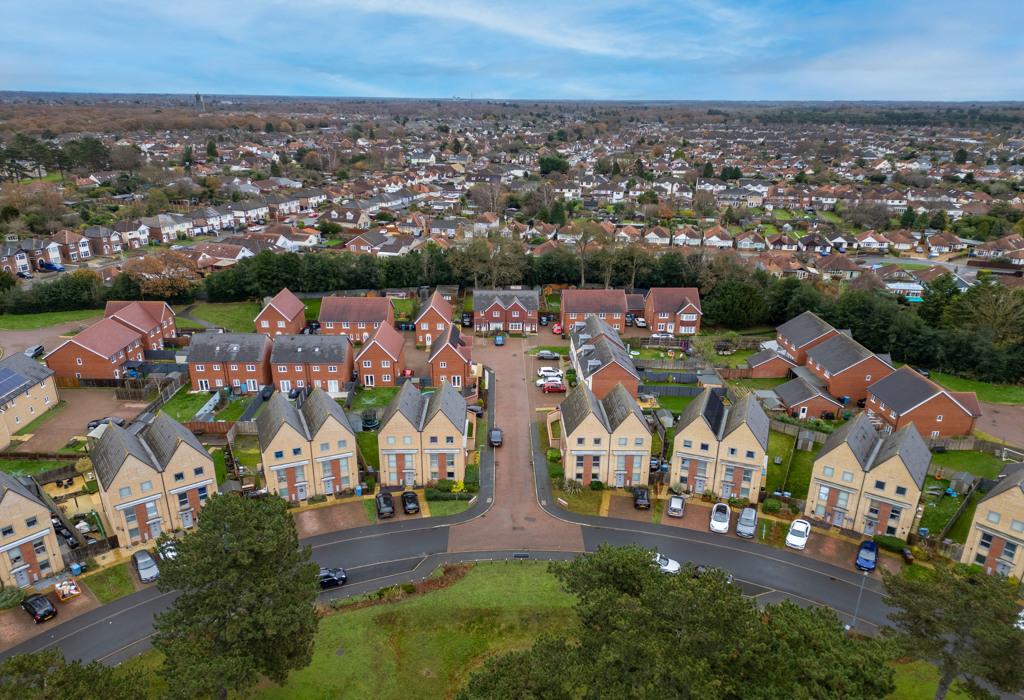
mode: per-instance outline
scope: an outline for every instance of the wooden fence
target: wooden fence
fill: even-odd
[[[741,367],[743,368],[719,366],[717,364],[715,367],[719,375],[726,380],[752,378],[753,372],[752,368]]]
[[[1024,448],[1006,443],[999,443],[971,436],[964,437],[936,438],[927,440],[929,447],[932,451],[980,451],[989,453],[1004,459],[1019,461],[1024,458]]]
[[[236,424],[234,421],[189,421],[182,423],[188,430],[196,434],[217,435],[227,435]]]
[[[828,434],[801,426],[787,423],[780,421],[774,418],[770,418],[770,429],[790,436],[797,437],[802,433],[811,437],[815,443],[824,443],[828,436]]]

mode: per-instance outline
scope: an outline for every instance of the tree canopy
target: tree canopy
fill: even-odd
[[[67,662],[59,650],[51,648],[37,653],[16,655],[0,661],[0,700],[67,700],[73,698],[102,698],[106,700],[135,700],[146,695],[146,686],[141,676],[121,669],[112,669],[98,662],[83,664],[77,661]]]

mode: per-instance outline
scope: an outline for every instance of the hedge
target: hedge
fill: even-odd
[[[466,492],[456,493],[445,492],[434,488],[425,489],[425,496],[427,501],[455,501],[462,500],[467,501],[472,499],[474,495]]]
[[[782,507],[782,503],[779,499],[769,498],[763,502],[762,507],[763,512],[768,513],[779,513]]]
[[[873,538],[874,542],[882,549],[894,552],[900,552],[907,546],[905,540],[894,536],[886,535],[875,535]]]

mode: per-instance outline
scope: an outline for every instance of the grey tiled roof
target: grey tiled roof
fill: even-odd
[[[575,431],[578,427],[589,415],[594,414],[605,428],[609,427],[602,403],[597,400],[593,393],[584,383],[580,383],[568,393],[566,398],[560,405],[560,411],[562,419],[562,434],[567,436]]]
[[[601,402],[606,416],[607,426],[610,432],[614,431],[631,415],[635,416],[646,426],[642,411],[636,401],[623,386],[621,383],[617,383]]]
[[[266,335],[254,333],[224,333],[205,332],[193,335],[189,347],[188,362],[257,362],[261,360],[264,349],[271,341]]]
[[[807,354],[808,359],[820,364],[823,369],[834,375],[845,370],[872,355],[871,351],[847,336],[839,334],[810,349]]]
[[[624,345],[623,344],[619,335],[607,322],[596,315],[590,314],[584,320],[578,330],[570,330],[572,341],[575,347],[591,342],[595,339],[601,337],[605,337],[610,339],[620,346]]]
[[[710,389],[706,389],[695,398],[681,413],[676,425],[677,432],[699,419],[704,421],[715,436],[719,436],[725,414],[725,408],[720,396]]]
[[[329,418],[333,418],[347,430],[351,430],[351,425],[342,407],[323,390],[319,388],[315,388],[305,400],[300,409],[311,436],[316,434]]]
[[[1024,463],[1005,464],[1001,470],[1001,475],[996,485],[980,500],[985,501],[990,499],[1014,488],[1018,488],[1024,491]]]
[[[722,435],[727,436],[744,424],[747,425],[763,449],[767,450],[770,427],[770,421],[753,393],[748,393],[729,409],[726,418],[725,428]]]
[[[792,407],[810,399],[818,397],[824,398],[839,406],[841,405],[833,399],[826,393],[822,392],[818,387],[809,383],[802,378],[798,377],[775,388],[775,393],[784,404],[788,407]]]
[[[528,311],[536,311],[539,307],[539,294],[537,290],[473,290],[473,311],[482,311],[490,307],[496,299],[503,308],[507,308],[517,301]]]
[[[124,429],[113,424],[108,424],[99,440],[90,453],[91,460],[98,479],[104,490],[108,489],[128,456],[134,457],[157,472],[162,470],[161,466],[146,447],[138,436]]]
[[[882,402],[891,407],[899,414],[903,414],[938,393],[941,389],[909,367],[903,367],[898,370],[874,383],[869,387],[869,391]]]
[[[606,337],[602,336],[592,342],[593,350],[585,354],[578,354],[577,356],[584,377],[588,377],[609,364],[616,363],[620,365],[634,376],[639,377],[631,356],[625,348]],[[597,360],[600,364],[595,363],[592,368],[589,360]]]
[[[385,411],[381,424],[385,425],[396,413],[402,413],[416,430],[422,431],[424,426],[438,413],[442,413],[456,426],[461,430],[465,429],[466,413],[466,405],[465,400],[456,388],[447,383],[443,383],[429,395],[421,392],[410,382],[405,382],[398,393],[392,400]]]
[[[418,429],[421,424],[424,407],[420,391],[410,382],[405,382],[385,409],[381,422],[382,426],[386,425],[396,413],[401,413],[414,428]]]
[[[161,411],[144,431],[142,438],[162,467],[167,467],[179,445],[183,442],[204,455],[208,453],[195,435],[181,424]]]
[[[271,363],[293,364],[298,363],[323,363],[342,364],[351,350],[351,344],[347,335],[278,335],[273,338],[273,344],[270,356]]]
[[[29,358],[23,352],[13,352],[0,361],[0,405],[3,405],[54,374],[47,366]]]
[[[816,459],[820,459],[844,443],[848,444],[857,461],[863,469],[868,470],[879,442],[879,438],[873,426],[865,413],[861,413],[831,433],[825,442]]]
[[[0,505],[3,505],[5,495],[9,492],[18,494],[41,505],[46,506],[39,496],[31,486],[23,482],[19,477],[0,471]]]
[[[259,440],[262,449],[269,445],[283,425],[287,424],[300,434],[308,439],[308,433],[305,425],[298,411],[290,401],[281,392],[274,392],[266,407],[256,418]]]
[[[867,471],[897,455],[900,457],[918,487],[922,488],[931,460],[931,454],[928,447],[913,424],[904,427],[897,431],[886,436],[873,462]]]
[[[752,368],[756,367],[775,358],[780,358],[792,365],[792,361],[773,350],[762,350],[747,358],[747,365]]]
[[[805,312],[791,319],[777,328],[778,333],[790,341],[798,348],[829,331],[832,327],[811,311]]]

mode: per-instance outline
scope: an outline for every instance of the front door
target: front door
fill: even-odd
[[[698,494],[702,494],[705,490],[705,478],[700,477],[696,477],[694,481],[694,493]]]
[[[149,532],[152,539],[156,539],[161,534],[162,530],[162,520],[156,520],[149,523]]]
[[[201,391],[209,391],[209,381],[206,379],[199,379],[198,382],[198,389]]]
[[[426,335],[425,336],[425,345],[429,347],[430,346],[432,345],[432,335],[428,334]]]
[[[799,410],[799,418],[804,419],[807,417],[808,409],[806,406],[801,406]]]
[[[297,496],[298,500],[306,500],[307,496],[307,484],[297,484],[296,487]]]
[[[865,520],[864,533],[867,536],[871,536],[875,533],[877,526],[877,521],[869,519]],[[832,523],[836,525],[841,525],[841,519],[839,522]],[[840,515],[842,514],[836,513]]]
[[[14,578],[16,586],[20,588],[26,587],[30,584],[29,573],[29,568],[25,568],[14,574]]]
[[[625,479],[626,473],[621,471],[617,471],[615,476],[616,480],[615,485],[619,488],[624,487],[625,483]]]
[[[289,392],[291,389],[291,384],[290,380],[281,380],[279,383],[281,392]]]
[[[339,393],[339,384],[338,380],[328,380],[328,393]]]
[[[413,486],[415,483],[415,470],[410,468],[404,469],[404,484],[407,486]]]
[[[451,379],[451,383],[453,387],[460,388],[462,385],[462,379],[461,375],[452,375]]]
[[[192,527],[194,523],[194,516],[192,510],[187,510],[180,513],[181,520],[183,528],[187,529]]]

